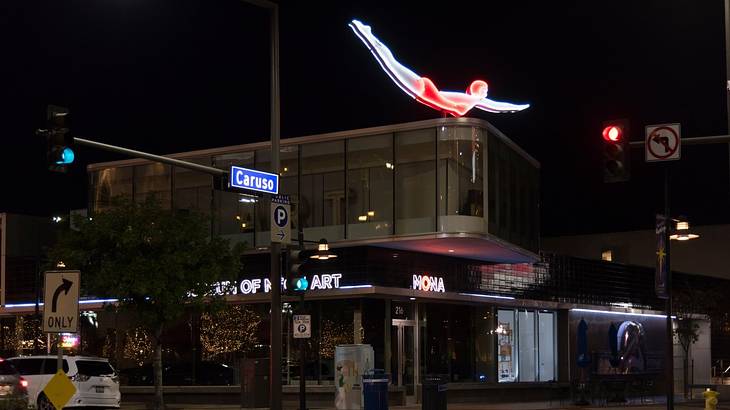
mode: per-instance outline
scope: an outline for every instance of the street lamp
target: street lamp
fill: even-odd
[[[676,224],[675,232],[670,235],[670,240],[685,241],[699,238],[699,235],[691,233],[690,230],[689,223],[686,218],[682,216],[675,220]]]
[[[326,260],[330,259],[337,258],[337,255],[331,252],[329,249],[328,241],[322,237],[318,244],[318,248],[317,252],[310,256],[311,259],[322,260]]]
[[[664,290],[666,318],[667,346],[665,372],[667,383],[667,410],[674,410],[674,380],[673,367],[674,363],[673,348],[673,338],[672,305],[672,275],[670,261],[670,240],[684,241],[699,238],[699,235],[691,233],[689,227],[689,223],[685,217],[673,218],[669,218],[669,196],[668,172],[665,173],[665,216],[657,215],[657,234],[662,238],[658,238],[657,261],[657,277],[665,276],[664,281]],[[676,222],[676,226],[673,228],[674,222]],[[658,278],[657,283],[662,282]]]

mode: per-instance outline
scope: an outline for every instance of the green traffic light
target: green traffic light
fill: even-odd
[[[293,290],[300,291],[306,291],[308,288],[308,281],[306,277],[302,277],[298,279],[297,279],[295,283],[295,289]]]

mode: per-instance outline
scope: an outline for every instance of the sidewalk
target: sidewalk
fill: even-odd
[[[632,409],[643,410],[666,410],[665,404],[638,405],[613,405],[606,407],[592,405],[592,406],[559,405],[555,403],[551,406],[546,402],[532,402],[530,403],[509,403],[493,404],[461,403],[448,405],[448,410],[580,410]],[[219,405],[201,404],[197,405],[175,404],[170,404],[166,407],[171,410],[212,410],[216,409],[225,410],[240,409],[240,407],[235,405]],[[704,402],[696,400],[691,402],[675,404],[675,410],[696,410],[704,408]],[[123,403],[120,410],[145,410],[146,408],[143,403]],[[389,409],[394,410],[421,410],[420,404],[413,406],[394,406]],[[718,409],[730,409],[730,407],[721,402]],[[320,409],[323,410],[335,410],[333,409]]]

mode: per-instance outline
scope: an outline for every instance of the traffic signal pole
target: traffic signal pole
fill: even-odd
[[[668,164],[664,164],[664,205],[665,227],[664,233],[666,276],[666,291],[667,297],[665,302],[666,320],[666,358],[665,375],[667,382],[667,392],[666,397],[668,410],[674,410],[674,373],[673,334],[672,311],[672,273],[670,261],[670,251],[671,247],[670,240],[670,233],[672,224],[670,215],[669,174],[670,173]]]
[[[136,158],[141,158],[178,167],[209,174],[215,176],[228,176],[228,171],[217,168],[202,165],[190,162],[144,152],[81,138],[75,137],[73,139],[74,144],[95,148],[107,151],[121,154]]]

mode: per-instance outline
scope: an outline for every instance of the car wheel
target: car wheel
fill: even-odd
[[[46,394],[42,394],[38,397],[37,402],[37,409],[40,410],[55,410],[55,407],[45,395]]]

